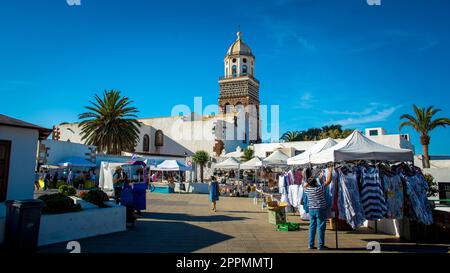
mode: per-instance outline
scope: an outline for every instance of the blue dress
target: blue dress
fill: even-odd
[[[219,200],[219,187],[218,182],[211,182],[209,191],[209,197],[211,202]]]

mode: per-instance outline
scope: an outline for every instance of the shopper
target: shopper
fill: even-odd
[[[215,213],[216,211],[216,203],[219,199],[219,185],[214,176],[211,176],[211,181],[209,185],[209,193],[210,201],[212,205],[212,208],[211,208]]]
[[[73,175],[72,169],[70,167],[67,178],[67,183],[68,185],[72,185]]]
[[[113,176],[114,190],[116,203],[119,204],[120,200],[121,192],[123,187],[128,180],[127,174],[125,172],[121,167],[118,167],[115,172]]]
[[[46,169],[44,176],[44,189],[43,189],[44,191],[47,190],[50,182],[51,178],[50,172],[47,170]]]
[[[320,184],[318,180],[319,179],[318,174],[313,171],[312,174],[307,173],[306,181],[305,190],[308,200],[308,206],[310,219],[309,240],[309,249],[315,249],[315,242],[316,232],[318,228],[318,250],[328,249],[324,245],[325,239],[325,235],[327,215],[327,205],[325,195],[326,191],[326,187],[331,183],[332,179],[332,174],[333,170],[332,166],[329,166],[327,178],[325,184]]]

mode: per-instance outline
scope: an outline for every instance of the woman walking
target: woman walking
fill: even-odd
[[[308,206],[310,219],[309,238],[309,249],[315,249],[315,242],[316,232],[318,228],[318,250],[328,249],[324,246],[325,240],[325,235],[327,215],[327,205],[325,196],[326,188],[332,181],[332,174],[333,170],[332,166],[329,166],[327,178],[325,184],[321,185],[318,180],[317,173],[315,173],[306,177],[307,181],[305,187],[305,192],[307,196],[308,200]]]
[[[210,201],[212,204],[212,208],[211,208],[215,213],[216,211],[216,203],[219,199],[219,186],[214,176],[211,176],[211,181],[209,185],[209,193]]]

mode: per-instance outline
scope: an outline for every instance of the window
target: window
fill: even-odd
[[[378,134],[378,130],[369,130],[369,135],[372,136],[377,136]]]
[[[157,130],[155,134],[155,145],[156,147],[160,147],[164,145],[164,135],[162,130]]]
[[[233,58],[232,61],[234,63],[236,63],[236,58]]]
[[[243,65],[242,72],[242,73],[245,77],[247,74],[247,65]]]
[[[273,152],[266,152],[266,157],[270,156],[272,153]]]
[[[0,140],[0,202],[4,202],[6,200],[7,194],[8,181],[9,169],[10,159],[11,143],[10,141],[6,141]]]
[[[247,59],[245,57],[243,60],[243,63],[247,63]]]
[[[233,65],[232,68],[232,76],[235,77],[237,76],[237,69],[236,65]]]
[[[149,141],[149,137],[146,133],[146,135],[144,135],[143,140],[143,151],[145,152],[149,152],[150,150],[149,143],[150,139]]]

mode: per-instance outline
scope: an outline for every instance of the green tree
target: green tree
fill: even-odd
[[[207,162],[208,163],[210,159],[210,158],[209,154],[205,151],[202,150],[195,152],[192,158],[193,161],[200,166],[200,174],[201,182],[203,182],[204,172],[204,168]]]
[[[243,151],[243,155],[241,156],[241,160],[244,161],[248,161],[252,159],[253,158],[253,154],[254,154],[253,150],[247,147]]]
[[[79,119],[83,120],[80,124],[82,138],[86,144],[97,146],[98,150],[109,154],[119,154],[123,151],[132,151],[134,148],[139,138],[139,130],[140,124],[136,119],[138,111],[135,107],[129,107],[132,102],[128,97],[121,97],[120,91],[113,90],[109,91],[104,91],[103,98],[95,94],[95,102],[90,101],[91,105],[84,107],[89,111],[79,115]]]
[[[399,125],[399,130],[406,126],[410,126],[417,132],[420,134],[420,141],[423,148],[423,168],[430,168],[429,152],[430,136],[430,132],[439,126],[445,127],[450,124],[450,119],[446,117],[433,119],[433,116],[437,113],[441,111],[441,109],[437,109],[430,105],[428,108],[423,107],[419,107],[414,104],[413,106],[414,116],[409,114],[404,114],[399,118],[404,121]]]
[[[302,136],[301,136],[300,132],[296,131],[287,131],[282,135],[280,139],[286,142],[300,141]]]
[[[427,182],[428,186],[427,192],[427,196],[430,197],[436,196],[439,192],[438,188],[438,184],[436,182],[434,178],[431,174],[424,174],[425,181]]]

